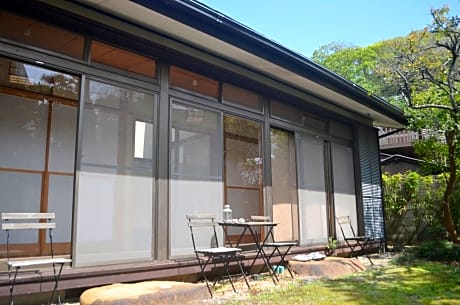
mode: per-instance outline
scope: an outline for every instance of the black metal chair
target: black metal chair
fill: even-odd
[[[250,287],[241,262],[241,253],[242,249],[238,248],[219,246],[216,227],[218,224],[216,221],[216,215],[212,214],[187,214],[188,225],[190,229],[193,246],[196,257],[200,266],[201,273],[206,283],[209,292],[212,298],[214,296],[206,274],[206,267],[214,263],[214,265],[221,264],[223,265],[223,271],[230,282],[234,292],[236,291],[230,272],[230,263],[235,261],[249,290]],[[200,248],[197,244],[196,236],[199,234],[206,234],[206,239],[210,241],[209,247]],[[214,282],[212,287],[214,287],[220,276]]]
[[[288,271],[291,277],[294,278],[292,271],[290,270],[288,262],[286,261],[286,257],[289,252],[293,246],[297,246],[299,244],[294,241],[276,241],[274,237],[274,233],[272,229],[267,237],[267,241],[262,243],[262,247],[271,249],[271,252],[267,253],[267,261],[271,266],[270,261],[276,253],[280,259],[278,265],[284,266]],[[251,216],[251,221],[271,222],[271,218],[268,216],[262,216],[256,215],[258,216]],[[274,271],[275,276],[278,281],[275,269]]]
[[[344,239],[347,245],[350,249],[352,257],[356,257],[357,253],[355,249],[359,248],[364,254],[368,259],[373,266],[373,262],[368,254],[368,249],[369,243],[374,239],[370,236],[361,235],[363,236],[357,235],[353,227],[351,220],[349,216],[337,216],[336,219],[342,233]]]

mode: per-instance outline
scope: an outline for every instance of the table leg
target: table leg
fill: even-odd
[[[268,261],[263,247],[270,235],[273,228],[274,227],[270,226],[267,233],[266,233],[265,237],[261,243],[255,231],[250,227],[249,228],[251,234],[254,240],[257,249],[257,253],[249,269],[250,270],[252,269],[255,264],[255,263],[259,256],[262,258],[264,265],[268,270],[268,272],[272,279],[275,285],[276,285],[279,280],[275,272],[271,267],[270,263]]]

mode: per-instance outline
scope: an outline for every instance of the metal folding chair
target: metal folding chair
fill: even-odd
[[[373,266],[373,262],[369,256],[367,252],[369,243],[374,239],[370,236],[362,236],[356,235],[356,232],[353,227],[351,220],[349,216],[340,216],[336,217],[337,223],[338,223],[344,239],[347,245],[350,249],[352,257],[356,257],[358,253],[354,250],[358,248],[361,249],[364,254],[368,259]]]
[[[270,230],[268,238],[267,236],[267,241],[261,244],[262,247],[271,249],[271,252],[267,253],[267,261],[271,266],[270,260],[277,254],[280,259],[278,265],[284,266],[288,271],[291,277],[294,278],[293,274],[289,267],[289,265],[285,258],[293,246],[297,246],[299,244],[294,241],[275,241],[273,230]],[[268,216],[251,216],[251,221],[271,222],[271,218]],[[274,270],[274,275],[278,281],[278,278]]]
[[[200,266],[201,273],[206,283],[209,292],[212,298],[214,296],[206,274],[206,269],[208,265],[215,264],[222,264],[225,275],[230,282],[234,292],[236,291],[229,268],[231,262],[236,262],[247,286],[249,290],[250,288],[248,281],[241,262],[241,253],[242,249],[238,248],[219,246],[216,227],[218,224],[216,221],[216,215],[212,214],[188,214],[186,217],[188,221],[188,225],[190,229],[193,246],[196,257]],[[196,238],[198,234],[206,234],[206,240],[210,241],[209,247],[201,248],[197,245],[197,240]],[[217,278],[211,287],[214,287],[219,278]]]

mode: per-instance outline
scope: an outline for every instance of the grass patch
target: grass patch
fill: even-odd
[[[222,304],[228,305],[247,304],[260,305],[264,304],[281,305],[293,305],[297,304],[308,305],[362,305],[366,304],[379,305],[413,304],[448,305],[460,304],[460,268],[455,265],[436,262],[419,262],[408,265],[390,265],[384,268],[355,274],[337,279],[317,280],[309,282],[304,280],[299,280],[283,288],[268,289],[250,297],[244,300],[234,300]]]

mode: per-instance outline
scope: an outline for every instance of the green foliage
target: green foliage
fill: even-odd
[[[445,304],[456,305],[460,304],[460,291],[458,287],[460,283],[460,268],[451,265],[427,262],[420,262],[416,264],[401,266],[389,266],[381,269],[355,273],[349,276],[332,279],[310,280],[301,280],[283,287],[277,286],[263,289],[252,295],[247,299],[234,298],[221,304],[232,305],[240,304],[275,305],[329,305],[333,304],[350,305],[362,305],[366,304],[381,305],[408,304]]]
[[[450,16],[448,7],[431,10],[432,23],[424,29],[414,31],[405,37],[400,37],[380,42],[367,47],[349,47],[337,44],[330,44],[314,53],[313,59],[342,76],[368,90],[369,94],[380,95],[404,110],[409,122],[409,128],[420,133],[421,139],[415,145],[416,156],[424,161],[423,168],[425,174],[445,172],[450,174],[438,178],[436,182],[443,194],[430,203],[430,199],[435,190],[427,187],[428,194],[423,197],[410,191],[419,182],[423,187],[423,181],[415,177],[406,177],[401,188],[387,198],[389,210],[400,214],[404,213],[409,205],[418,212],[418,206],[438,204],[436,217],[441,214],[442,218],[438,223],[443,225],[452,241],[460,243],[460,238],[457,232],[460,201],[456,195],[457,173],[460,169],[460,104],[460,29],[460,16]],[[425,136],[428,131],[433,136]],[[442,207],[442,213],[438,211]]]
[[[421,244],[417,246],[405,248],[401,253],[392,260],[393,264],[404,265],[411,264],[419,260],[435,261],[440,262],[454,262],[455,265],[460,259],[460,246],[453,243],[449,241],[430,241]]]
[[[445,181],[437,176],[423,176],[416,172],[409,171],[402,174],[400,173],[392,175],[385,173],[382,176],[384,194],[385,210],[386,214],[390,217],[395,214],[401,215],[408,211],[409,209],[414,210],[424,217],[429,217],[434,211],[435,207],[442,199],[442,183]]]
[[[448,178],[448,174],[444,173],[436,175],[429,175],[425,176],[418,173],[407,171],[409,172],[391,175],[385,172],[382,176],[382,181],[384,200],[385,215],[387,220],[400,216],[404,216],[410,213],[414,218],[415,225],[426,224],[430,234],[440,239],[446,236],[446,230],[443,224],[443,217],[442,204],[444,192]],[[451,209],[455,225],[460,228],[460,186],[458,182],[453,195],[453,203]]]

